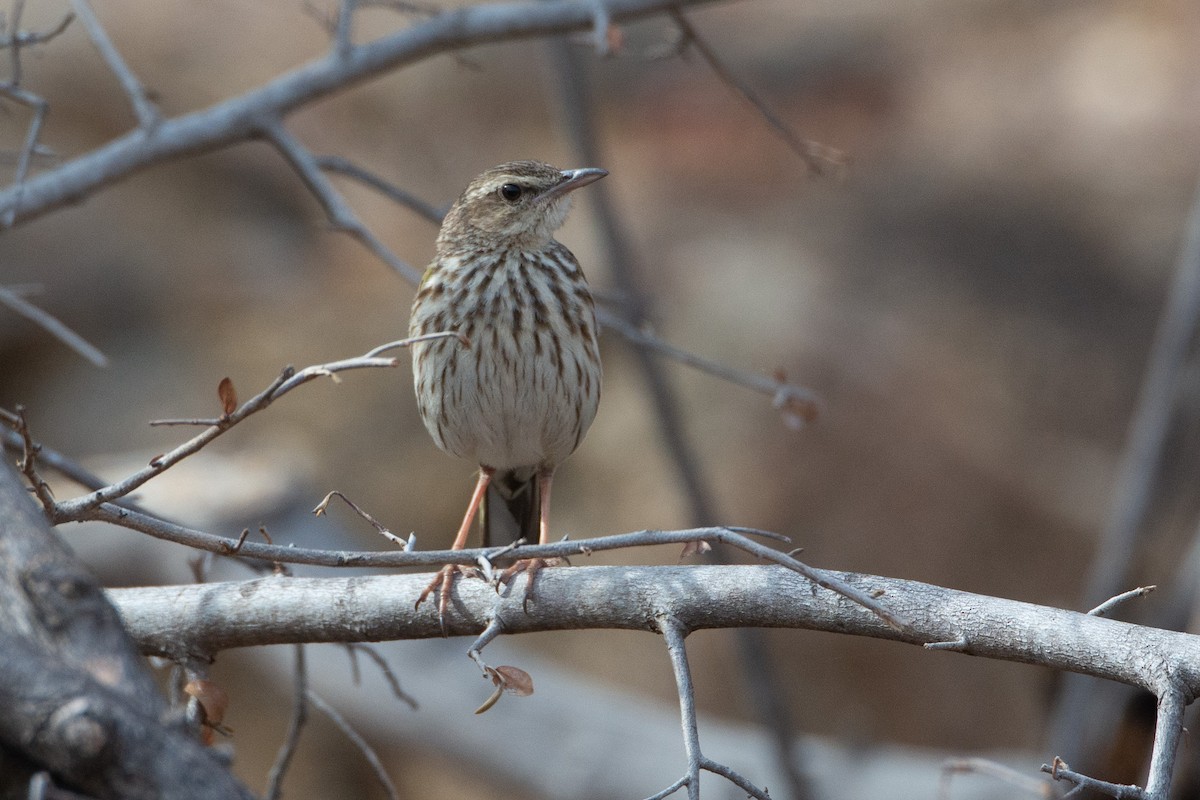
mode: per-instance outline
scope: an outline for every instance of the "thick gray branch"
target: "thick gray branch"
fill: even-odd
[[[496,616],[507,633],[570,629],[605,628],[657,631],[658,618],[669,613],[688,630],[750,626],[804,628],[898,640],[914,644],[958,641],[957,649],[972,655],[1048,666],[1144,687],[1160,695],[1176,686],[1188,701],[1200,690],[1200,637],[1052,608],[895,579],[849,573],[832,573],[865,592],[881,592],[880,602],[909,619],[912,633],[897,632],[873,613],[782,568],[771,566],[701,566],[693,567],[575,567],[545,570],[538,575],[537,600],[523,613],[524,582],[520,579],[500,597],[481,579],[458,580],[445,625],[453,635],[478,634]],[[280,643],[368,641],[441,637],[437,611],[429,606],[413,611],[415,599],[428,582],[428,574],[347,578],[270,578],[234,583],[108,590],[128,628],[145,652],[175,656],[208,655],[227,648]]]
[[[29,220],[84,197],[140,170],[173,158],[208,151],[254,137],[283,116],[301,106],[433,55],[488,42],[576,31],[594,24],[596,4],[566,0],[543,2],[508,3],[469,7],[447,11],[395,34],[327,56],[285,74],[258,89],[201,110],[163,121],[152,128],[140,128],[91,152],[0,193],[0,217],[9,213],[14,222]],[[682,5],[695,5],[704,0],[606,0],[610,18],[618,22],[661,12]]]
[[[141,657],[122,629],[119,618],[99,586],[62,543],[9,467],[0,465],[0,710],[0,749],[53,774],[55,780],[99,797],[150,798],[185,800],[250,797],[200,741],[178,727],[164,724],[168,709]],[[0,768],[0,795],[24,794],[20,776]]]

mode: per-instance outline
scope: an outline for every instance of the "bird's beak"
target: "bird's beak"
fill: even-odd
[[[604,177],[609,174],[607,170],[600,168],[582,168],[571,170],[563,170],[561,174],[565,177],[562,182],[544,192],[535,199],[538,202],[554,199],[574,190],[592,183]]]

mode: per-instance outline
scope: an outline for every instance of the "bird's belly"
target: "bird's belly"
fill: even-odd
[[[417,346],[415,371],[420,409],[424,422],[439,447],[452,454],[496,469],[555,466],[574,451],[593,419],[598,405],[600,376],[588,374],[586,347],[595,347],[594,340],[553,350],[546,342],[536,342],[534,331],[484,333],[467,348],[451,338]],[[589,363],[597,363],[594,354]]]

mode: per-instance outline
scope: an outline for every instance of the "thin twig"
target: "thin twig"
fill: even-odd
[[[807,168],[817,175],[824,175],[831,166],[836,174],[842,173],[847,165],[847,158],[841,152],[815,141],[800,136],[771,109],[770,105],[746,84],[735,77],[708,43],[699,34],[679,7],[670,12],[684,37],[681,47],[689,45],[696,50],[721,81],[753,106],[767,123],[802,160]]]
[[[37,444],[32,439],[24,407],[17,405],[14,431],[20,436],[23,446],[22,456],[19,468],[30,484],[36,497],[46,510],[54,506],[55,501],[53,493],[48,484],[40,475],[36,467]],[[5,423],[12,424],[12,420],[7,419],[7,411]]]
[[[328,506],[334,497],[339,498],[357,514],[386,538],[395,543],[407,546],[407,541],[395,535],[380,522],[352,501],[342,492],[335,490],[328,493],[312,511],[315,516],[321,516],[327,513]]]
[[[26,136],[18,155],[13,180],[18,196],[18,202],[36,152],[41,129],[49,108],[48,104],[41,96],[17,86],[14,79],[12,84],[0,85],[0,93],[14,101],[30,108],[33,115],[26,132]],[[11,208],[0,217],[0,225],[6,228],[13,224],[15,211]],[[17,49],[15,45],[12,51],[15,65],[20,63],[16,59]]]
[[[318,161],[277,119],[263,125],[263,132],[285,158],[321,205],[334,229],[349,234],[412,284],[420,282],[421,272],[398,257],[361,222],[353,210],[324,174]]]
[[[194,454],[244,419],[266,408],[273,402],[298,386],[321,377],[333,377],[340,371],[367,368],[394,368],[398,363],[396,359],[364,356],[311,366],[297,372],[289,366],[265,389],[230,413],[206,422],[214,423],[204,431],[170,451],[152,460],[150,465],[118,482],[78,498],[58,503],[53,510],[54,516],[59,522],[76,520],[87,511],[125,496],[185,458]],[[461,338],[456,332],[440,332],[431,335],[438,338],[451,337]],[[410,344],[414,340],[399,340]]]
[[[602,307],[597,309],[597,317],[603,327],[613,330],[635,345],[655,352],[670,359],[728,382],[772,397],[774,406],[783,416],[788,428],[799,429],[819,416],[821,406],[819,398],[810,390],[781,378],[731,367],[708,359],[678,347],[641,328],[637,325]]]
[[[144,88],[118,51],[87,0],[71,0],[74,11],[100,54],[122,87],[130,102],[140,128],[145,132],[151,132],[161,123],[161,117],[157,109],[148,96]]]
[[[14,0],[10,24],[12,29],[4,44],[9,47],[11,72],[9,82],[0,86],[0,92],[14,101],[27,106],[33,111],[33,117],[26,131],[25,139],[17,158],[17,163],[12,182],[18,188],[24,184],[37,149],[41,128],[49,108],[47,101],[41,96],[20,87],[22,76],[21,50],[23,46],[49,41],[65,29],[74,16],[69,14],[57,28],[45,34],[21,34],[20,23],[24,8],[24,0]],[[11,226],[14,216],[6,212],[0,220],[5,227]]]
[[[1177,258],[1174,275],[1155,334],[1110,497],[1108,515],[1090,571],[1083,601],[1093,606],[1118,593],[1131,582],[1129,576],[1133,561],[1129,554],[1138,552],[1138,540],[1144,529],[1154,488],[1160,484],[1163,456],[1176,399],[1178,381],[1200,321],[1200,181],[1194,190],[1185,233]],[[1107,727],[1096,723],[1096,714],[1102,707],[1095,703],[1088,680],[1068,674],[1064,680],[1048,724],[1047,742],[1071,744],[1070,758],[1090,763],[1092,755],[1103,746],[1098,737]]]
[[[46,43],[65,31],[75,17],[73,13],[67,12],[62,20],[53,28],[46,31],[23,31],[19,30],[20,18],[24,5],[24,0],[16,0],[13,5],[13,10],[8,24],[9,34],[0,37],[0,49],[20,50],[22,47]],[[10,81],[14,84],[20,84],[21,67],[18,60],[11,61],[12,71]]]
[[[358,181],[384,195],[398,204],[407,207],[424,219],[435,224],[440,224],[445,214],[445,209],[435,207],[407,191],[343,157],[335,155],[320,155],[315,158],[316,164],[323,170],[340,174]]]
[[[13,0],[10,24],[12,32],[9,38],[11,75],[10,76],[10,85],[15,88],[21,83],[22,75],[22,67],[20,57],[20,52],[24,43],[19,35],[20,25],[24,10],[25,0]]]
[[[767,792],[755,786],[735,771],[704,756],[700,748],[694,689],[687,658],[685,640],[688,632],[679,621],[668,615],[659,618],[659,629],[664,638],[671,661],[679,699],[685,750],[688,764],[686,775],[670,787],[666,793],[661,792],[651,797],[662,798],[684,786],[688,789],[688,800],[700,800],[699,772],[703,769],[725,777],[756,800],[771,800]]]
[[[334,51],[339,58],[346,58],[350,53],[353,43],[353,19],[358,0],[340,0],[338,15],[334,36]]]
[[[0,304],[38,325],[83,358],[98,367],[106,367],[109,361],[104,354],[53,316],[26,300],[19,294],[0,285]]]
[[[1067,764],[1059,758],[1055,758],[1053,764],[1041,764],[1041,771],[1050,775],[1057,781],[1066,781],[1074,785],[1078,788],[1088,788],[1120,800],[1150,800],[1142,789],[1136,785],[1118,784],[1100,780],[1071,770]]]
[[[308,701],[318,710],[327,716],[342,732],[366,759],[389,800],[399,800],[399,794],[377,754],[369,744],[337,709],[310,690],[306,694]]]
[[[283,779],[298,746],[300,737],[307,720],[309,699],[305,645],[294,645],[294,681],[292,714],[287,735],[277,754],[268,776],[267,788],[264,794],[265,800],[278,800],[281,794]]]
[[[1104,617],[1121,605],[1132,599],[1143,597],[1156,590],[1157,585],[1149,585],[1136,588],[1117,595],[1109,599],[1087,612],[1090,615]]]
[[[40,442],[34,441],[35,458],[40,465],[50,468],[85,488],[94,490],[108,486],[109,482],[84,467],[72,459]],[[5,450],[14,453],[22,452],[24,444],[19,434],[15,430],[0,430],[0,440]],[[0,408],[0,418],[9,414]]]
[[[331,567],[430,567],[451,564],[473,564],[481,557],[491,559],[512,547],[425,551],[342,551],[270,545],[247,541],[243,542],[188,528],[106,502],[98,507],[86,509],[70,521],[89,520],[107,522],[191,547],[222,554],[284,563]],[[875,597],[846,583],[831,573],[811,567],[779,551],[752,541],[744,533],[778,539],[778,535],[744,528],[714,527],[675,531],[644,531],[580,540],[523,546],[517,549],[523,558],[564,558],[623,548],[667,544],[686,544],[697,541],[726,544],[796,572],[817,585],[841,595],[872,612],[894,629],[905,632],[912,630],[905,617],[892,611]]]
[[[938,800],[951,800],[950,787],[952,777],[957,774],[974,774],[991,776],[1022,792],[1049,799],[1052,795],[1051,785],[1040,779],[1036,779],[1018,770],[985,758],[952,758],[945,761],[942,766],[938,792]]]
[[[357,662],[354,657],[359,653],[363,653],[376,664],[396,698],[410,706],[413,710],[417,710],[419,706],[415,698],[403,691],[398,678],[394,673],[384,657],[371,645],[361,643],[351,642],[346,644],[346,648],[351,656],[353,666],[357,673]]]

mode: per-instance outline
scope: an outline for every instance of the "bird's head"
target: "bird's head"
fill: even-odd
[[[608,171],[597,168],[560,170],[548,164],[535,161],[515,161],[488,169],[473,180],[447,213],[438,241],[439,247],[470,241],[482,240],[495,244],[514,242],[527,246],[537,246],[549,241],[556,230],[563,224],[570,209],[570,192],[606,176]]]

